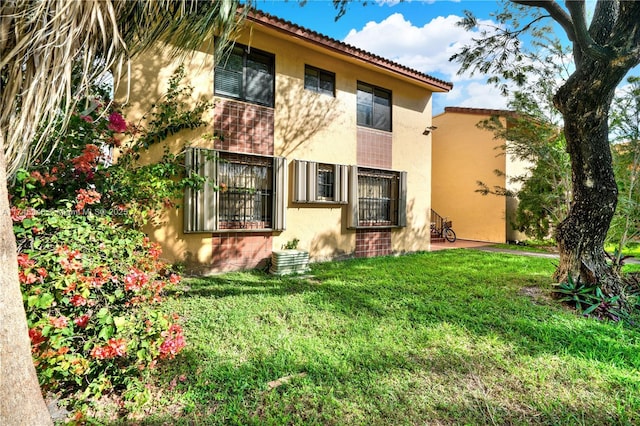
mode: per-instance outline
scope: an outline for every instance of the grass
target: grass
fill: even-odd
[[[640,424],[640,329],[627,325],[601,322],[578,316],[549,299],[553,260],[464,250],[447,250],[405,256],[315,264],[310,277],[277,277],[254,273],[237,273],[186,281],[189,287],[181,297],[167,303],[166,308],[183,316],[189,346],[169,365],[157,370],[149,385],[155,397],[135,420],[137,424],[339,425],[488,424],[589,424]]]
[[[556,250],[556,246],[549,243],[545,245],[535,245],[526,243],[521,245],[519,244],[513,244],[500,243],[491,245],[491,247],[497,248],[505,250],[517,251],[539,253],[548,253]]]
[[[631,242],[626,245],[622,251],[623,255],[628,256],[632,256],[640,259],[640,242]],[[606,251],[612,253],[615,251],[616,247],[614,244],[608,244],[604,246]]]

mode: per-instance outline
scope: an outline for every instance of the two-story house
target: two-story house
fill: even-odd
[[[352,256],[375,256],[429,249],[431,182],[431,134],[424,130],[432,125],[432,93],[449,91],[453,85],[266,13],[250,12],[230,56],[216,65],[211,51],[197,51],[185,65],[189,83],[195,87],[195,96],[216,101],[209,128],[203,131],[222,136],[213,140],[201,141],[187,151],[187,167],[216,183],[217,192],[209,186],[187,194],[181,209],[167,212],[161,223],[148,230],[151,237],[162,244],[167,259],[184,262],[204,273],[258,267],[289,241],[299,240],[298,247],[308,251],[313,261]],[[161,49],[132,64],[132,84],[129,90],[129,114],[142,113],[159,97],[176,65]],[[171,140],[172,149],[198,137],[198,133],[186,132]],[[161,155],[161,147],[149,153],[149,161]]]

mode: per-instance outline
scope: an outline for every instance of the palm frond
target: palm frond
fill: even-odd
[[[65,0],[3,0],[0,4],[0,80],[1,86],[0,145],[4,150],[9,180],[18,168],[40,153],[61,117],[66,125],[78,96],[73,91],[72,69],[74,62],[81,61],[83,70],[80,91],[106,72],[123,75],[123,68],[132,56],[144,52],[161,40],[171,46],[173,55],[183,55],[192,50],[203,49],[208,42],[217,59],[237,32],[243,14],[237,15],[238,0],[181,1],[165,0],[148,1],[104,0],[69,1]],[[220,38],[214,43],[215,35]]]

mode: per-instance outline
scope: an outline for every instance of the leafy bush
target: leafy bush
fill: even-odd
[[[176,318],[161,314],[154,305],[161,302],[164,288],[179,282],[181,277],[160,260],[161,250],[140,232],[119,225],[110,218],[93,215],[64,215],[57,212],[40,212],[36,215],[13,208],[14,232],[21,244],[18,262],[34,358],[43,390],[68,394],[77,391],[85,391],[87,396],[100,396],[106,389],[126,387],[130,378],[138,376],[140,371],[154,366],[160,359],[173,358],[186,344]]]
[[[99,97],[86,100],[86,109],[74,115],[56,145],[51,141],[49,155],[35,160],[33,167],[19,172],[11,189],[11,211],[18,248],[19,275],[27,317],[34,361],[42,388],[63,397],[72,397],[79,403],[113,390],[122,392],[135,402],[144,402],[144,388],[141,384],[141,374],[161,360],[172,358],[186,345],[177,315],[164,315],[158,306],[167,287],[178,283],[181,278],[161,259],[161,248],[136,229],[162,208],[175,205],[172,200],[182,195],[185,187],[202,185],[200,178],[185,176],[182,155],[166,152],[159,162],[146,165],[138,164],[139,154],[151,145],[182,129],[203,125],[200,117],[209,104],[201,103],[193,110],[186,112],[182,98],[191,93],[189,87],[181,88],[182,69],[172,77],[165,100],[157,104],[147,120],[147,126],[129,124],[114,105]],[[115,148],[121,150],[118,162],[112,165],[109,158]]]

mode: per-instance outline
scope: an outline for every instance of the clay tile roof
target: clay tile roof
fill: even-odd
[[[427,85],[431,86],[432,90],[439,92],[449,92],[453,87],[453,83],[447,82],[379,56],[306,28],[264,12],[255,9],[247,14],[247,20],[266,26],[287,34],[291,36],[353,58],[355,58]]]
[[[459,113],[472,114],[485,115],[510,116],[514,116],[516,112],[502,109],[488,109],[480,108],[458,107],[445,107],[445,112]]]

